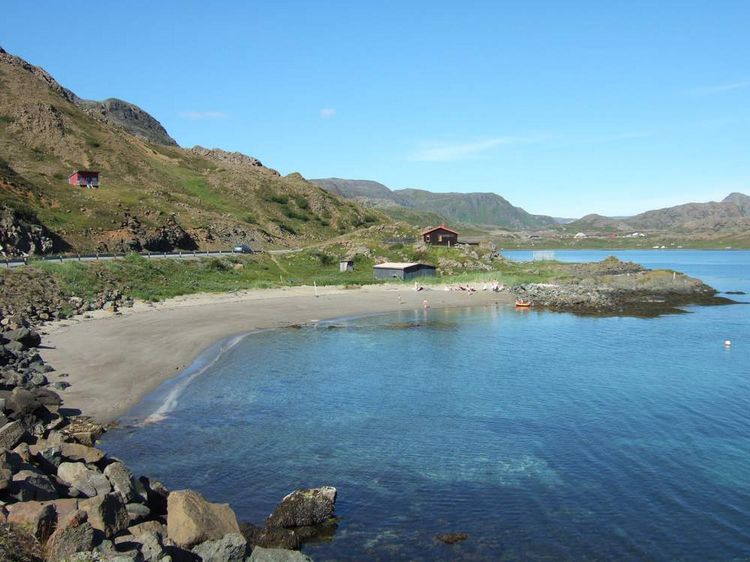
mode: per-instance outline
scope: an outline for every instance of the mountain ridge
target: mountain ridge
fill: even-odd
[[[521,208],[514,206],[499,194],[477,192],[465,193],[451,192],[437,193],[422,189],[412,188],[393,190],[382,184],[371,180],[351,180],[339,178],[321,178],[309,180],[333,193],[378,208],[391,215],[406,212],[397,208],[401,208],[416,212],[415,221],[421,219],[421,213],[430,213],[434,216],[442,217],[448,221],[496,226],[515,229],[552,227],[557,224],[554,218],[541,215],[532,215]]]
[[[726,232],[738,231],[750,227],[750,196],[737,192],[730,194],[721,201],[693,202],[647,211],[625,218],[609,217],[593,214],[587,215],[567,225],[571,228],[595,230],[623,231],[630,230],[649,230],[653,231],[672,230],[687,233],[703,231]]]

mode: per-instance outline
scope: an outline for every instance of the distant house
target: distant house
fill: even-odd
[[[428,244],[453,246],[458,243],[458,232],[455,231],[443,225],[428,229],[422,232],[423,241]]]
[[[90,170],[77,170],[69,176],[68,182],[70,185],[90,188],[99,187],[99,172]]]
[[[577,239],[587,238],[587,236],[586,234],[582,232],[579,232],[573,236]]]
[[[436,274],[436,268],[430,265],[419,263],[401,263],[391,262],[375,265],[374,268],[374,275],[375,279],[390,279],[407,280],[419,277],[434,277]]]

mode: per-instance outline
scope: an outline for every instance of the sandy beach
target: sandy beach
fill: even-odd
[[[339,287],[302,287],[245,291],[226,294],[202,294],[176,298],[156,304],[138,303],[118,314],[102,311],[47,325],[40,355],[57,370],[48,377],[53,381],[68,381],[72,386],[61,393],[65,408],[76,409],[104,424],[116,420],[162,383],[180,373],[204,350],[219,340],[234,334],[348,316],[422,308],[425,299],[432,308],[455,307],[513,303],[513,296],[507,293],[447,291],[442,287],[431,287],[418,292],[408,285],[374,285],[355,289]]]

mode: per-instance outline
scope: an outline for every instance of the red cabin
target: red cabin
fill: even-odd
[[[453,246],[458,242],[458,232],[446,227],[445,225],[441,225],[441,226],[429,229],[422,232],[423,241],[428,244]]]
[[[99,171],[83,170],[78,170],[69,176],[69,185],[91,188],[99,188]]]

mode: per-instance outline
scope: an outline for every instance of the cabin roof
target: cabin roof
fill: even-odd
[[[72,177],[73,175],[80,174],[94,174],[98,175],[100,173],[99,171],[91,170],[75,170],[75,171],[71,173],[69,177]]]
[[[406,269],[415,266],[435,267],[429,265],[416,262],[385,262],[387,263],[378,264],[374,266],[374,268],[389,269]]]
[[[456,231],[443,225],[441,225],[437,227],[433,227],[425,230],[420,234],[424,235],[428,234],[437,230],[444,230],[452,233],[457,235],[460,234]]]

